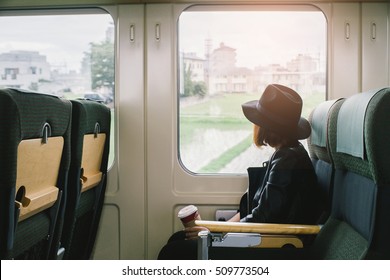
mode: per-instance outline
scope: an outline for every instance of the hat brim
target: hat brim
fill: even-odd
[[[296,127],[296,128],[288,126],[281,125],[274,121],[266,115],[261,112],[257,109],[258,100],[254,100],[242,104],[242,109],[245,116],[249,121],[259,126],[270,130],[280,134],[284,136],[301,140],[309,137],[311,133],[311,127],[309,122],[305,118],[301,117],[300,118]]]

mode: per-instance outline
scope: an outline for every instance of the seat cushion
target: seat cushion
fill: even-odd
[[[367,251],[368,244],[367,240],[363,237],[347,223],[337,219],[330,218],[321,230],[317,237],[319,241],[314,244],[311,249],[311,258],[318,259],[345,260],[363,259]]]

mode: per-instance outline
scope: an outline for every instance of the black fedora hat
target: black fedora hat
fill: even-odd
[[[243,112],[247,119],[258,126],[263,127],[269,130],[290,138],[300,139],[304,139],[311,135],[311,127],[309,123],[305,118],[301,117],[302,105],[302,100],[298,93],[291,89],[285,86],[277,84],[271,84],[267,86],[259,100],[255,100],[242,104]]]

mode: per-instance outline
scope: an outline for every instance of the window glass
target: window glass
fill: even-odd
[[[221,11],[187,10],[179,17],[179,84],[178,88],[179,110],[179,157],[184,167],[192,173],[245,173],[248,166],[258,166],[268,159],[273,152],[270,147],[256,148],[252,143],[253,126],[244,116],[241,109],[241,104],[250,100],[258,100],[266,86],[271,83],[278,83],[292,88],[300,94],[304,103],[302,115],[307,118],[311,110],[318,104],[326,99],[326,21],[322,12],[316,10],[302,11],[274,11],[270,10],[242,11]]]
[[[111,108],[113,123],[114,85],[114,26],[112,17],[108,14],[98,13],[79,14],[75,14],[37,15],[23,15],[11,16],[5,15],[0,17],[0,26],[5,27],[0,29],[0,88],[18,88],[56,95],[67,99],[86,98],[101,101]],[[113,140],[111,142],[110,164],[113,160]],[[111,138],[115,132],[111,130]]]

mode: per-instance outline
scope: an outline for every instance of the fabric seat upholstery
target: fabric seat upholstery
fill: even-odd
[[[378,207],[386,208],[384,201],[389,205],[389,197],[385,195],[389,185],[386,176],[390,173],[388,162],[390,153],[388,144],[390,140],[389,136],[388,109],[390,105],[390,89],[383,89],[376,93],[368,103],[367,108],[359,112],[356,108],[363,107],[364,97],[371,93],[361,93],[348,98],[343,102],[338,102],[331,111],[329,132],[331,153],[335,166],[334,188],[331,213],[330,217],[318,235],[312,247],[312,257],[318,259],[363,259],[375,255],[388,256],[389,243],[383,234],[389,233],[389,227],[383,216],[384,211],[377,211]],[[353,109],[349,113],[357,112],[366,115],[361,116],[363,126],[361,132],[363,139],[364,147],[358,147],[365,153],[360,156],[350,154],[340,148],[341,138],[340,131],[345,131],[349,129],[358,129],[354,121],[355,117],[345,120],[345,115],[341,115],[340,111],[348,106]],[[358,139],[346,139],[345,142],[354,150],[354,146]],[[376,252],[370,254],[369,251]]]
[[[1,172],[0,181],[0,250],[2,259],[13,258],[43,259],[56,257],[56,245],[60,237],[63,219],[65,200],[63,195],[66,191],[66,182],[69,168],[70,152],[71,102],[54,96],[12,89],[2,89],[0,93],[0,168]],[[59,137],[63,139],[63,145],[60,157],[59,168],[55,187],[58,188],[58,195],[54,205],[22,220],[20,218],[16,201],[18,196],[16,183],[18,178],[17,170],[22,171],[35,168],[34,164],[28,160],[24,162],[18,162],[18,149],[23,141],[43,138],[43,131],[50,131],[48,143],[52,141],[50,137]],[[29,190],[28,181],[25,187],[28,194]],[[48,172],[46,169],[40,172]]]
[[[312,127],[312,131],[311,135],[308,139],[308,148],[310,157],[317,176],[317,181],[321,191],[321,196],[323,203],[322,207],[324,211],[318,220],[318,224],[323,224],[329,216],[330,212],[333,188],[334,168],[333,160],[330,153],[328,132],[329,122],[329,112],[333,105],[342,100],[341,98],[337,100],[325,101],[313,109],[308,119]]]
[[[110,109],[106,106],[100,103],[89,100],[72,100],[72,157],[69,176],[68,201],[66,211],[65,224],[62,239],[62,245],[65,249],[64,259],[89,259],[94,245],[95,240],[103,203],[106,186],[106,178],[108,161],[111,117]],[[92,153],[101,153],[100,164],[97,171],[101,171],[101,178],[97,185],[87,190],[83,190],[82,178],[86,178],[86,168],[83,164],[83,152],[85,152],[86,136],[92,136],[95,134],[105,134],[105,140],[100,150]]]

